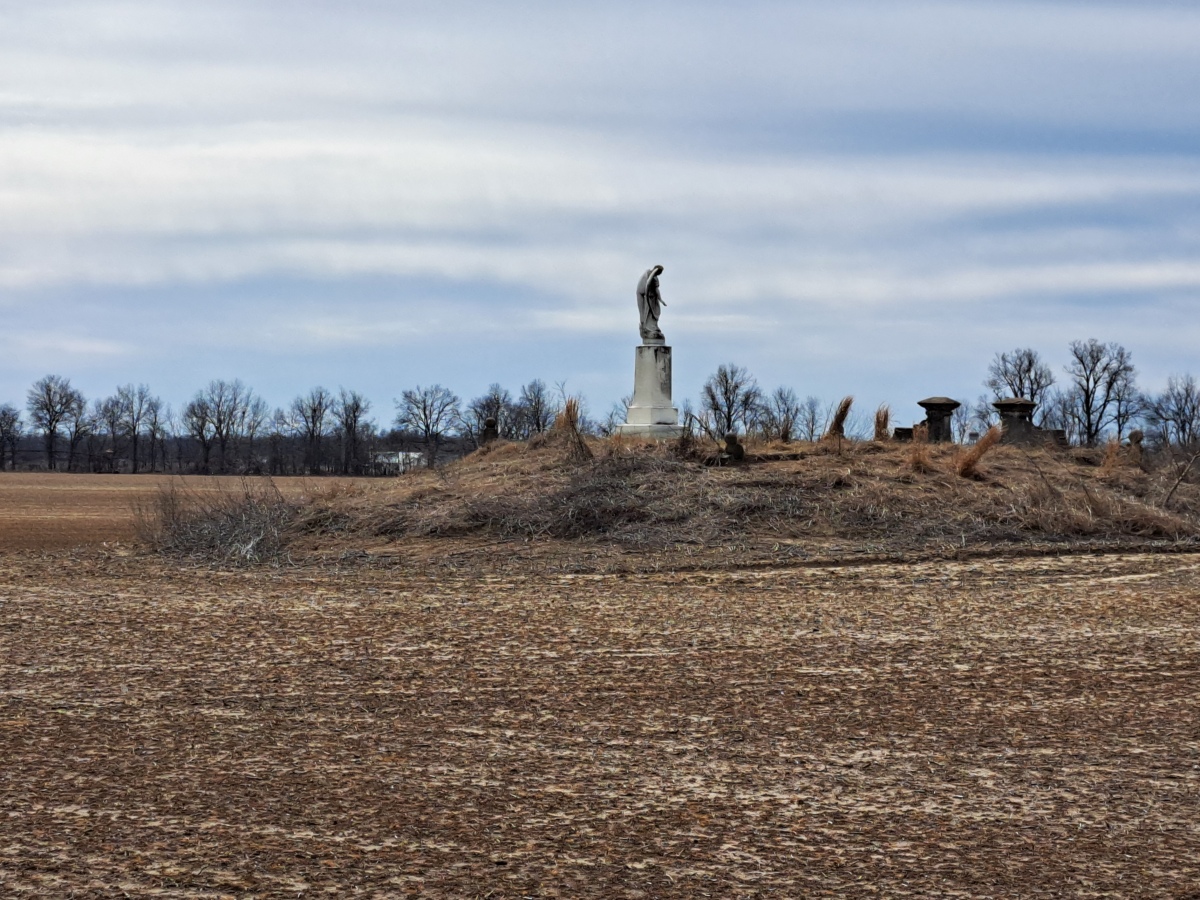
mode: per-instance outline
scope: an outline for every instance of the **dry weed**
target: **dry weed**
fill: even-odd
[[[572,396],[567,398],[562,409],[556,417],[551,430],[552,435],[561,437],[566,444],[568,456],[573,461],[590,460],[594,455],[580,430],[580,400],[576,397]]]
[[[979,478],[978,464],[987,453],[1001,441],[1003,433],[1002,428],[998,425],[994,425],[968,449],[960,451],[955,461],[955,469],[958,475],[965,478]]]
[[[890,420],[891,412],[890,407],[886,404],[881,404],[876,410],[874,418],[874,431],[873,440],[877,442],[889,441],[890,437]]]
[[[848,395],[841,400],[830,422],[824,437],[826,439],[841,438],[845,437],[845,424],[848,418],[854,399],[853,395]]]
[[[909,468],[914,472],[923,474],[932,472],[934,468],[928,440],[928,428],[924,425],[916,425],[913,430],[913,438],[907,454],[906,462]]]

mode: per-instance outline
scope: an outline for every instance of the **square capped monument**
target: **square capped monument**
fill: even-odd
[[[666,305],[660,294],[659,276],[664,270],[660,264],[647,270],[640,279],[637,288],[637,296],[642,344],[636,348],[633,398],[628,409],[626,423],[618,427],[618,432],[624,436],[653,439],[671,439],[680,436],[678,411],[672,404],[671,347],[666,345],[664,336],[658,325],[662,307]]]

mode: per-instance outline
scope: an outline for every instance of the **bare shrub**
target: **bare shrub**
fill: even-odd
[[[290,529],[297,518],[300,505],[284,498],[271,479],[254,482],[242,478],[239,490],[204,492],[188,490],[176,483],[162,488],[153,500],[134,509],[138,537],[156,551],[171,556],[218,565],[246,566],[278,561],[285,556]]]
[[[874,429],[873,440],[877,442],[887,441],[890,437],[890,418],[891,412],[890,407],[886,404],[881,404],[876,410],[874,418]]]
[[[960,452],[955,461],[955,469],[958,475],[965,478],[979,478],[978,464],[987,453],[1000,442],[1003,434],[1002,428],[997,425],[991,427],[976,443],[969,448]]]

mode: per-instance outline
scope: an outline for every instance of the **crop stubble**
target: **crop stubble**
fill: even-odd
[[[275,896],[361,890],[367,896],[1003,896],[1183,896],[1200,882],[1200,728],[1198,724],[1197,557],[1148,555],[604,575],[358,566],[217,572],[117,554],[39,556],[0,555],[0,779],[0,893],[19,896]]]

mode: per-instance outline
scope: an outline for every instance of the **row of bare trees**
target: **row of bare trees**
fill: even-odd
[[[1165,390],[1156,394],[1143,392],[1138,388],[1132,354],[1119,343],[1093,340],[1071,342],[1062,383],[1036,350],[1026,347],[995,355],[984,384],[991,394],[981,396],[970,412],[975,425],[984,429],[997,419],[991,401],[1008,397],[1021,397],[1037,402],[1036,423],[1042,427],[1063,430],[1072,444],[1094,447],[1110,436],[1123,440],[1135,428],[1143,430],[1154,444],[1165,447],[1190,447],[1200,439],[1200,387],[1191,373],[1170,375]]]
[[[360,392],[342,389],[336,394],[318,386],[285,407],[272,410],[262,398],[239,380],[214,380],[196,393],[177,414],[145,385],[121,385],[112,395],[90,401],[62,375],[48,375],[36,382],[27,394],[28,429],[19,409],[9,403],[0,407],[0,468],[16,468],[21,440],[29,435],[39,437],[46,468],[53,470],[107,472],[123,471],[272,472],[279,474],[322,473],[362,474],[371,467],[371,453],[382,438],[367,417],[370,405]]]
[[[413,386],[396,399],[392,429],[385,432],[370,418],[371,404],[360,392],[340,388],[336,393],[318,385],[275,410],[239,379],[209,381],[176,413],[144,384],[119,386],[112,395],[90,401],[63,376],[47,375],[29,388],[24,412],[11,404],[0,404],[0,468],[16,468],[19,450],[36,439],[46,468],[73,471],[191,471],[207,473],[365,474],[377,469],[381,453],[421,450],[428,462],[477,446],[489,418],[502,439],[525,440],[549,429],[567,397],[564,384],[551,388],[538,378],[512,392],[496,383],[467,403],[442,385]],[[1138,427],[1158,446],[1184,448],[1200,443],[1200,386],[1190,373],[1171,375],[1164,391],[1149,395],[1138,388],[1132,354],[1120,344],[1090,339],[1069,344],[1067,361],[1058,375],[1034,348],[1020,348],[997,354],[988,366],[984,395],[958,409],[953,421],[959,440],[996,422],[993,400],[1020,396],[1038,403],[1036,422],[1043,428],[1062,429],[1074,445],[1095,446],[1110,435],[1122,439]],[[747,368],[731,363],[719,366],[702,387],[698,404],[682,403],[686,423],[717,439],[732,430],[771,440],[816,440],[825,430],[835,406],[783,386],[764,391]],[[599,423],[583,416],[580,427],[596,434],[611,433],[624,419],[628,398]],[[846,433],[863,434],[868,424],[853,419]]]
[[[175,412],[145,385],[120,386],[111,396],[90,401],[63,376],[48,375],[34,383],[26,398],[27,423],[15,405],[0,405],[0,468],[15,468],[22,441],[38,440],[46,469],[103,472],[190,471],[202,473],[367,474],[383,466],[392,471],[381,456],[420,451],[432,465],[446,449],[453,453],[477,446],[487,419],[494,419],[500,436],[521,441],[550,428],[566,396],[562,384],[553,392],[538,378],[522,386],[515,395],[498,384],[464,405],[455,393],[437,384],[406,389],[396,401],[392,430],[384,432],[370,416],[371,404],[361,392],[340,388],[336,393],[319,385],[275,410],[241,380],[212,380]]]

